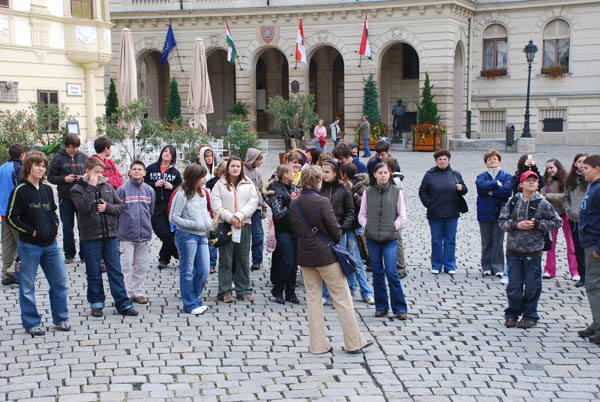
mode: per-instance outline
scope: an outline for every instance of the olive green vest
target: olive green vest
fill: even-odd
[[[365,230],[366,238],[371,240],[380,241],[398,240],[400,236],[399,231],[396,230],[394,221],[397,217],[397,205],[400,192],[399,188],[388,183],[385,187],[375,186],[370,186],[366,189],[367,205],[367,222]]]

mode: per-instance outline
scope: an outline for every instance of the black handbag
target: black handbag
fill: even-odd
[[[336,255],[338,261],[345,276],[348,276],[357,272],[357,264],[353,257],[347,249],[335,244],[331,242],[319,231],[317,227],[310,224],[310,223],[304,214],[299,204],[298,200],[295,200],[295,204],[300,215],[310,230],[318,236],[321,240],[327,244]]]
[[[463,214],[468,212],[469,210],[468,205],[464,197],[461,193],[458,194],[459,200],[459,212]],[[452,173],[455,178],[456,184],[460,184],[458,180],[454,171],[452,171]]]
[[[223,222],[217,224],[218,220],[223,209],[222,207],[215,216],[213,220],[213,224],[209,230],[209,243],[213,246],[218,248],[229,243],[232,239],[232,233],[231,224]]]

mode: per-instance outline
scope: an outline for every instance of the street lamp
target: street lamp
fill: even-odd
[[[527,93],[526,106],[524,126],[522,138],[531,138],[530,125],[530,93],[531,77],[532,65],[535,55],[538,50],[537,46],[530,40],[523,50],[526,55],[528,66],[528,78]]]

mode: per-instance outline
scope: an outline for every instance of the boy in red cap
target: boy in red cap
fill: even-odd
[[[542,276],[541,257],[545,247],[545,238],[547,233],[562,226],[562,220],[551,205],[542,195],[537,192],[539,177],[534,171],[527,171],[520,175],[520,187],[523,191],[514,195],[501,211],[499,218],[499,225],[507,234],[506,255],[508,266],[509,283],[506,290],[508,301],[508,306],[505,310],[505,327],[529,328],[535,326],[539,318],[537,308],[542,288]],[[522,316],[521,320],[517,324],[518,316]]]

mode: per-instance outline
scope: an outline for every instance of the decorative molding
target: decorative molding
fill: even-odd
[[[409,7],[401,7],[401,12],[403,16],[408,16],[409,12]]]
[[[103,37],[105,46],[109,49],[111,48],[111,30],[109,29],[104,29]]]
[[[427,69],[423,68],[428,65],[427,57],[424,45],[418,37],[405,28],[397,27],[386,32],[375,39],[371,44],[371,49],[378,66],[381,66],[383,56],[388,47],[401,42],[411,45],[416,51],[419,58],[420,72],[424,73]]]
[[[76,42],[80,42],[84,45],[86,49],[90,47],[90,45],[95,44],[97,40],[97,32],[96,28],[92,26],[76,25],[74,29],[75,38]]]
[[[329,30],[321,30],[316,33],[306,38],[305,42],[307,50],[307,60],[309,60],[318,49],[324,46],[329,46],[338,51],[343,58],[345,65],[351,60],[357,60],[358,57],[356,53],[349,48],[341,38],[337,36]]]
[[[425,13],[425,6],[419,6],[417,7],[420,15],[424,15]]]
[[[0,33],[7,35],[9,31],[9,17],[7,16],[0,16]]]
[[[273,48],[280,50],[287,60],[290,66],[294,64],[295,47],[296,43],[282,38],[278,31],[275,38],[271,44],[267,45],[264,42],[258,35],[249,43],[241,51],[239,55],[240,60],[240,64],[245,71],[255,71],[257,59],[266,49]],[[298,68],[304,67],[304,63],[298,63]]]
[[[224,34],[223,36],[218,34],[211,34],[208,39],[207,43],[209,44],[208,48],[211,48],[222,47],[221,44],[225,42]]]
[[[385,8],[386,12],[387,17],[392,17],[393,15],[393,8],[391,7]]]
[[[512,23],[512,19],[507,15],[503,13],[494,12],[484,16],[477,22],[474,31],[474,39],[478,39],[483,37],[483,33],[485,29],[489,26],[493,24],[499,24],[503,26],[507,31],[507,36],[510,37],[510,35],[515,33],[515,28]]]

